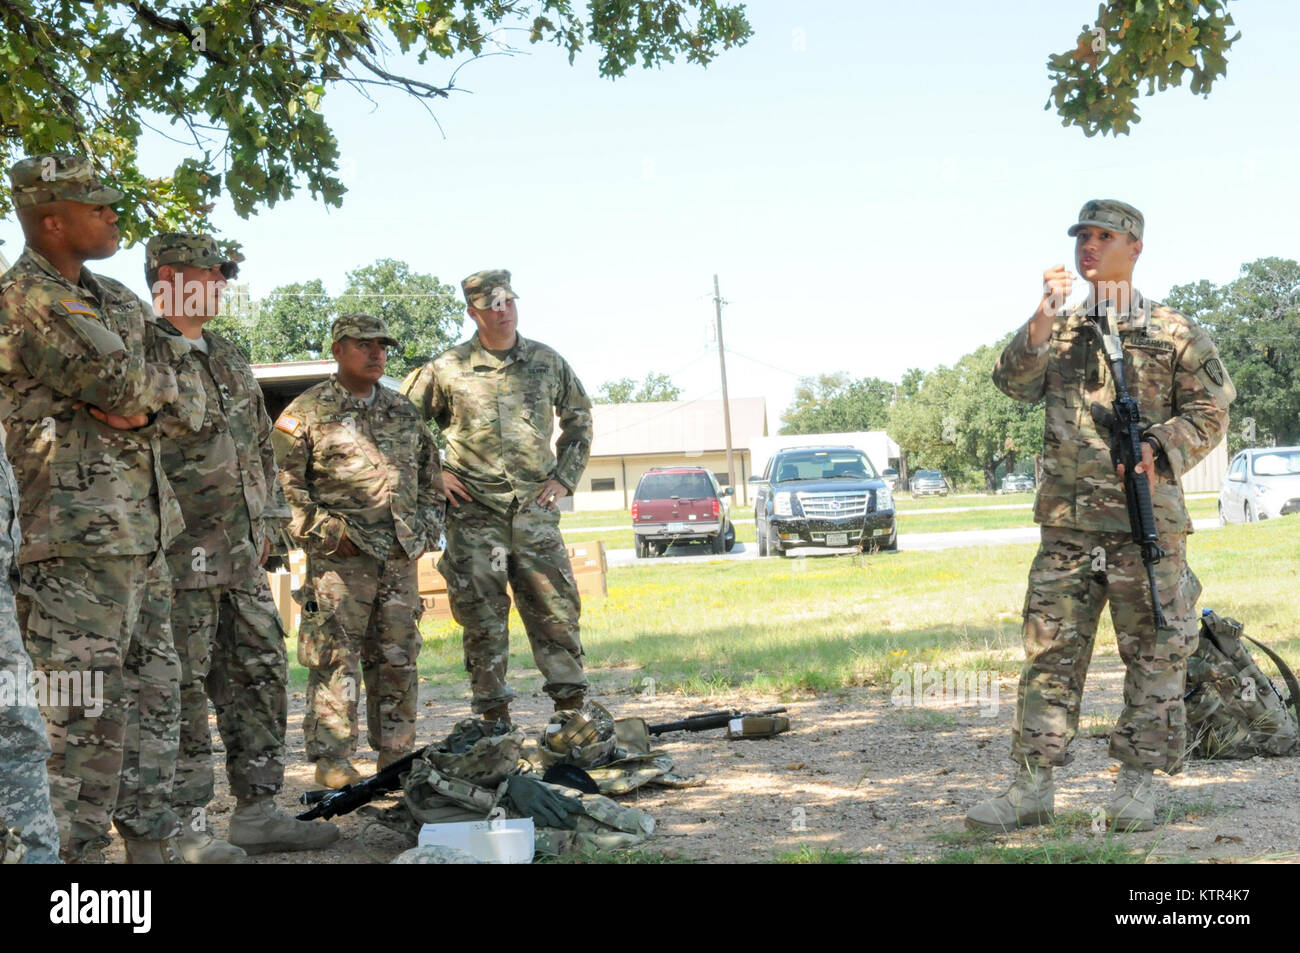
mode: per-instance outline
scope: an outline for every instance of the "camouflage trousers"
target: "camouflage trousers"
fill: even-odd
[[[515,506],[504,516],[476,502],[447,507],[447,548],[437,567],[446,580],[452,616],[464,629],[463,646],[473,694],[472,710],[478,714],[510,701],[514,694],[505,681],[509,656],[508,623],[510,601],[506,588],[508,582],[531,645],[534,662],[545,679],[544,690],[556,701],[583,693],[587,687],[579,629],[581,603],[568,554],[560,534],[558,513],[533,504]]]
[[[210,698],[226,753],[226,768],[232,793],[238,798],[275,794],[283,787],[287,708],[287,659],[284,630],[262,569],[256,569],[254,575],[239,585],[177,590],[173,593],[172,626],[182,669],[180,750],[173,793],[173,807],[191,827],[205,818],[202,811],[214,796],[214,774],[208,704]]]
[[[298,661],[309,669],[307,708],[303,723],[308,760],[351,757],[358,737],[358,667],[363,675],[366,694],[367,735],[372,750],[403,755],[414,749],[418,678],[416,664],[422,641],[417,624],[422,611],[418,590],[416,562],[395,546],[384,562],[365,554],[353,557],[307,556],[308,591],[302,594],[303,609],[298,637]]]
[[[56,680],[69,689],[47,699],[61,704],[41,706],[52,753],[47,763],[51,793],[64,859],[77,859],[109,844],[109,816],[123,835],[152,841],[175,835],[181,826],[170,806],[179,735],[179,667],[170,626],[170,580],[164,558],[157,554],[92,558],[59,557],[22,566],[17,612],[33,663],[54,690]]]
[[[1108,600],[1120,654],[1127,668],[1123,708],[1111,736],[1110,756],[1126,765],[1175,773],[1181,769],[1187,744],[1184,700],[1187,659],[1197,646],[1197,622],[1194,609],[1201,587],[1186,564],[1186,535],[1164,536],[1160,541],[1167,554],[1154,568],[1167,627],[1157,628],[1153,616],[1149,586],[1139,550],[1129,534],[1097,533],[1045,526],[1041,530],[1041,544],[1030,570],[1023,629],[1026,660],[1020,679],[1011,753],[1015,761],[1040,766],[1067,764],[1071,759],[1067,749],[1076,734],[1082,695],[1102,607]]]
[[[21,839],[26,851],[25,863],[58,863],[59,829],[52,809],[46,764],[50,749],[45,727],[35,700],[28,694],[33,685],[31,661],[23,645],[17,621],[13,594],[7,581],[0,578],[0,826],[21,831]]]

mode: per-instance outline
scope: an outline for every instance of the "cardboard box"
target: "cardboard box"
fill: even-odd
[[[603,574],[608,571],[605,549],[603,541],[598,540],[593,542],[580,544],[566,547],[575,575],[598,572]]]
[[[298,585],[293,573],[281,570],[273,573],[267,573],[268,584],[277,610],[287,634],[296,631],[299,620],[300,608],[292,597],[292,592]]]
[[[574,576],[580,594],[584,599],[596,597],[603,598],[607,596],[607,587],[606,578],[603,573],[585,573]]]
[[[452,615],[448,597],[445,593],[435,593],[431,594],[421,594],[422,602],[424,606],[424,619],[451,619]]]
[[[437,561],[441,556],[441,552],[431,552],[419,557],[417,570],[418,582],[418,590],[421,594],[447,591],[445,581],[436,568]]]

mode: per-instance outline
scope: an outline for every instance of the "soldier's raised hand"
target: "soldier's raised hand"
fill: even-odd
[[[1058,264],[1047,269],[1043,275],[1043,297],[1038,310],[1039,314],[1054,320],[1064,307],[1072,289],[1074,275],[1066,269],[1064,265]]]
[[[1063,309],[1071,291],[1074,275],[1067,270],[1062,263],[1049,267],[1043,274],[1042,299],[1030,323],[1029,340],[1031,346],[1038,347],[1046,341],[1050,334],[1053,322]]]

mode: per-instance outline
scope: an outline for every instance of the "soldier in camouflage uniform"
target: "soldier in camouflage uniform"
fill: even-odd
[[[276,806],[273,797],[283,788],[287,708],[287,661],[285,634],[262,567],[290,514],[281,489],[262,392],[245,358],[233,344],[202,326],[217,315],[221,290],[239,268],[209,236],[168,232],[151,238],[146,247],[146,274],[158,312],[181,333],[191,350],[187,360],[204,387],[205,409],[200,430],[192,431],[162,414],[174,437],[163,441],[163,462],[183,511],[186,530],[169,545],[167,556],[174,587],[171,620],[181,667],[181,741],[172,804],[186,826],[176,844],[188,863],[230,863],[246,853],[323,848],[339,836],[334,824],[299,821]],[[208,701],[216,710],[231,789],[237,800],[227,842],[212,836],[206,810],[215,792]]]
[[[18,488],[6,456],[0,449],[0,863],[11,863],[11,855],[4,847],[6,828],[19,834],[25,863],[58,863],[58,827],[51,807],[49,786],[45,762],[51,753],[41,713],[27,693],[31,682],[32,665],[23,645],[16,617],[16,609],[10,581],[22,538],[18,514]]]
[[[169,805],[177,748],[179,711],[179,667],[170,629],[170,583],[162,550],[181,529],[181,512],[161,467],[156,411],[173,402],[181,419],[193,423],[202,409],[195,382],[176,366],[189,349],[173,328],[156,323],[150,307],[122,285],[85,270],[84,261],[112,256],[120,239],[110,204],[122,197],[119,191],[101,184],[85,158],[50,154],[21,160],[10,171],[13,199],[28,243],[22,256],[0,280],[0,393],[9,453],[21,492],[22,543],[18,613],[31,660],[41,673],[76,673],[103,680],[102,712],[97,704],[42,707],[53,754],[47,764],[63,858],[79,862],[97,862],[108,843],[110,811],[132,862],[173,862],[179,858],[165,841],[181,829]]]
[[[508,270],[488,270],[471,275],[462,282],[469,313],[479,329],[471,339],[448,350],[408,378],[403,387],[426,419],[434,419],[446,438],[445,484],[448,498],[447,549],[439,563],[455,620],[464,627],[464,651],[473,691],[472,709],[489,720],[509,720],[508,707],[514,692],[507,686],[509,581],[539,669],[557,709],[581,709],[587,684],[579,632],[580,598],[560,531],[556,501],[574,490],[589,458],[592,434],[591,403],[570,365],[551,348],[516,334],[517,308]],[[561,432],[552,453],[553,416],[558,413]]]
[[[1192,531],[1179,479],[1225,437],[1234,389],[1207,333],[1189,318],[1132,290],[1132,269],[1142,249],[1143,216],[1133,207],[1111,199],[1087,202],[1068,234],[1076,238],[1076,264],[1091,289],[1088,301],[1072,309],[1063,308],[1072,280],[1062,265],[1047,270],[1040,309],[1005,348],[992,375],[998,387],[1016,400],[1045,403],[1043,477],[1037,496],[1034,519],[1042,525],[1042,543],[1031,567],[1024,616],[1026,662],[1020,681],[1011,752],[1020,772],[1008,792],[974,807],[967,815],[967,826],[1001,830],[1049,821],[1054,805],[1053,767],[1069,763],[1068,746],[1076,734],[1082,692],[1101,609],[1109,601],[1119,650],[1127,668],[1123,709],[1112,734],[1109,754],[1121,763],[1116,792],[1106,809],[1114,830],[1150,830],[1154,817],[1153,769],[1175,774],[1182,766],[1186,745],[1184,690],[1187,659],[1198,643],[1195,604],[1201,587],[1186,564],[1186,535]],[[1140,549],[1133,541],[1120,469],[1111,462],[1108,433],[1090,414],[1095,402],[1109,409],[1116,396],[1099,333],[1117,333],[1123,342],[1127,386],[1139,405],[1144,423],[1143,462],[1135,468],[1148,479],[1161,544],[1167,555],[1154,567],[1166,625],[1157,629]]]
[[[382,321],[366,314],[342,315],[333,325],[333,350],[339,373],[296,398],[276,421],[273,437],[284,492],[293,511],[290,533],[303,544],[307,557],[307,580],[298,639],[299,661],[310,670],[304,726],[308,759],[316,762],[316,782],[337,788],[361,778],[349,760],[357,742],[358,662],[366,680],[368,738],[382,769],[414,749],[417,694],[417,658],[422,642],[417,623],[422,611],[417,582],[417,558],[440,539],[443,524],[440,468],[436,445],[409,400],[381,385],[388,347],[395,344]]]

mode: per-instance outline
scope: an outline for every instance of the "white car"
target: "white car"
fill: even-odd
[[[1246,449],[1234,457],[1223,480],[1219,494],[1219,517],[1221,523],[1254,521],[1279,517],[1300,511],[1300,446]]]

